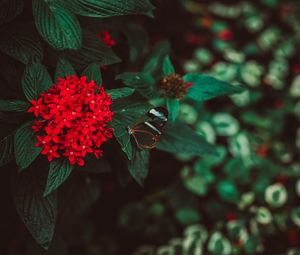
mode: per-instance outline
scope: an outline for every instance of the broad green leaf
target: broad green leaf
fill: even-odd
[[[145,14],[149,15],[149,14],[154,8],[149,0],[138,0],[140,1],[132,0],[109,0],[111,1],[103,0],[59,0],[58,2],[63,5],[67,8],[74,13],[82,16],[95,17],[105,18],[115,16],[127,15],[138,14]]]
[[[87,66],[87,68],[82,72],[82,76],[83,75],[87,76],[88,80],[94,80],[97,85],[102,85],[102,76],[100,68],[100,64],[98,63],[92,63]]]
[[[164,58],[163,65],[163,71],[165,76],[167,76],[171,74],[171,73],[175,73],[175,70],[171,62],[169,55],[168,55]]]
[[[135,89],[143,96],[147,98],[153,98],[158,97],[158,91],[155,85],[155,82],[153,78],[150,74],[144,73],[136,73],[127,72],[120,74],[115,78],[122,80],[124,84],[130,87]]]
[[[62,185],[64,181],[68,178],[72,171],[74,167],[74,166],[70,164],[68,159],[66,158],[59,158],[61,159],[56,159],[51,162],[46,184],[46,185],[44,193],[44,197],[48,195],[58,188],[58,187]]]
[[[0,6],[0,25],[11,21],[12,20],[22,12],[24,5],[24,4],[23,0],[8,0],[4,1],[1,1]]]
[[[73,74],[76,75],[76,73],[70,62],[65,59],[66,58],[60,57],[58,61],[56,66],[55,77],[55,81],[57,81],[59,77],[60,78],[66,78],[68,76]]]
[[[52,81],[50,76],[46,68],[40,63],[32,63],[28,65],[27,65],[24,72],[22,79],[23,92],[28,100],[37,100],[42,92],[47,91],[49,87],[53,86],[52,85]]]
[[[0,166],[3,166],[13,159],[14,155],[14,134],[9,134],[11,135],[6,136],[0,140]]]
[[[112,104],[112,111],[115,113],[111,125],[114,129],[114,135],[117,140],[121,146],[122,150],[124,151],[127,156],[129,160],[132,160],[133,152],[130,136],[128,132],[128,127],[131,127],[139,119],[144,116],[145,113],[150,110],[153,106],[146,103],[136,102],[127,98],[125,99],[121,99]]]
[[[37,243],[47,250],[53,237],[56,218],[57,201],[56,192],[44,198],[43,196],[44,178],[40,176],[43,174],[43,169],[36,167],[35,169],[31,169],[28,171],[20,173],[13,173],[11,177],[11,187],[13,199],[18,212],[22,220]]]
[[[30,121],[24,124],[16,131],[14,143],[15,151],[16,162],[20,169],[21,170],[26,168],[31,165],[31,164],[37,157],[40,153],[42,148],[34,146],[37,142],[36,136],[31,127],[33,123]]]
[[[0,100],[0,111],[10,111],[23,112],[27,111],[27,110],[30,106],[31,105],[27,102],[19,100],[14,101],[12,100]]]
[[[149,160],[150,154],[149,150],[141,150],[137,148],[135,148],[134,154],[132,160],[128,162],[128,169],[133,178],[137,181],[137,183],[141,185],[142,187],[144,181],[147,176],[149,167]]]
[[[182,78],[186,81],[193,83],[193,84],[189,89],[186,96],[196,101],[202,102],[203,101],[211,99],[218,96],[227,95],[243,92],[245,88],[241,86],[233,86],[227,83],[210,76],[199,74],[187,74]]]
[[[166,104],[168,111],[168,119],[171,121],[175,121],[179,112],[180,107],[180,103],[178,99],[174,99],[168,98],[166,100]]]
[[[37,29],[40,34],[49,44],[55,48],[60,50],[65,49],[80,49],[82,40],[81,30],[79,22],[74,14],[69,11],[61,6],[56,4],[55,1],[35,0],[32,1],[33,13]]]
[[[162,131],[162,135],[157,146],[157,149],[168,152],[178,154],[183,153],[188,155],[199,156],[203,154],[216,154],[215,147],[206,142],[204,138],[195,133],[192,129],[185,125],[180,123],[167,123],[165,127],[164,127]]]
[[[131,120],[131,119],[135,118],[130,116],[131,115],[126,115],[122,116],[121,114],[115,113],[113,120],[111,123],[111,127],[115,128],[114,129],[114,136],[117,140],[121,147],[121,148],[125,153],[128,159],[131,160],[132,158],[133,150],[129,133],[128,132],[128,126],[124,123],[128,122],[132,123],[135,121]]]
[[[125,97],[127,97],[133,94],[134,93],[134,89],[130,88],[128,88],[124,87],[126,88],[122,88],[116,89],[106,90],[106,94],[107,92],[111,97],[113,99],[119,99]]]
[[[113,52],[111,48],[107,48],[109,47],[93,33],[88,31],[84,31],[83,36],[82,47],[78,50],[69,50],[66,55],[67,57],[75,67],[76,69],[80,69],[86,67],[86,66],[95,62],[101,65],[109,65],[117,63],[121,61],[119,57]]]
[[[124,32],[128,40],[129,46],[130,61],[133,62],[137,61],[138,59],[142,57],[147,53],[148,49],[147,45],[149,40],[148,35],[141,25],[139,25],[134,23],[130,23],[125,29]]]
[[[32,60],[37,61],[41,61],[43,57],[43,52],[42,47],[40,42],[33,34],[28,31],[27,27],[24,27],[24,31],[26,28],[26,32],[14,29],[11,31],[5,30],[0,33],[2,34],[0,42],[0,51],[23,63],[23,64],[27,64]]]

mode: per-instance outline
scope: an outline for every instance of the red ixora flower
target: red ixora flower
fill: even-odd
[[[109,32],[107,31],[102,31],[101,35],[99,36],[102,41],[110,48],[115,45],[116,45],[116,41],[113,39],[112,38]]]
[[[79,77],[72,75],[65,78],[58,78],[58,82],[51,87],[47,92],[42,93],[38,99],[30,101],[32,105],[27,112],[33,112],[36,117],[32,128],[36,134],[38,141],[35,145],[43,148],[41,154],[46,155],[50,162],[55,158],[67,157],[71,164],[85,165],[84,158],[88,153],[92,153],[97,158],[102,157],[102,151],[99,147],[111,137],[112,139],[113,129],[107,127],[107,124],[112,121],[113,112],[109,109],[112,101],[109,95],[105,92],[103,87],[97,86],[93,80],[88,81],[86,76]]]

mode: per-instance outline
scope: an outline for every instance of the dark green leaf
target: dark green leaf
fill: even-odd
[[[3,166],[13,159],[14,155],[14,134],[9,134],[11,135],[6,136],[0,140],[0,166]]]
[[[46,91],[50,87],[52,86],[52,81],[50,76],[46,68],[40,63],[32,63],[28,65],[27,65],[24,72],[22,79],[22,84],[24,93],[26,97],[29,101],[32,100],[37,100],[42,92]]]
[[[65,59],[66,58],[61,57],[58,61],[56,67],[55,76],[55,80],[56,82],[58,78],[66,78],[68,76],[73,74],[76,75],[76,73],[70,62]]]
[[[2,34],[0,42],[0,51],[23,63],[24,64],[28,64],[30,60],[41,61],[43,57],[43,52],[42,47],[38,39],[34,38],[34,36],[28,33],[27,29],[27,33],[23,31],[17,31],[15,28],[11,31],[1,31]]]
[[[82,72],[82,76],[83,75],[87,76],[88,80],[94,80],[97,85],[102,85],[102,76],[100,68],[100,64],[98,63],[92,63],[87,66],[87,68]]]
[[[161,41],[155,45],[150,56],[149,55],[149,59],[144,67],[143,72],[143,73],[152,74],[154,75],[155,81],[157,81],[161,79],[163,75],[163,72],[162,67],[164,58],[169,54],[170,50],[170,45],[168,41]]]
[[[34,145],[38,142],[37,141],[36,136],[31,127],[33,123],[30,121],[22,125],[17,131],[15,135],[15,152],[16,162],[17,164],[21,170],[26,168],[31,165],[31,164],[41,152],[41,148]]]
[[[46,184],[46,185],[44,193],[44,197],[48,195],[58,188],[58,187],[62,185],[64,181],[68,178],[72,171],[74,167],[74,166],[70,164],[68,159],[66,158],[59,158],[61,159],[56,159],[51,162]]]
[[[94,34],[88,31],[84,31],[83,36],[83,41],[82,46],[80,50],[69,50],[67,53],[67,58],[74,64],[76,68],[80,69],[86,66],[95,62],[104,65],[108,65],[117,63],[121,61],[117,55],[111,49],[107,47],[107,45]]]
[[[147,176],[149,167],[149,160],[150,154],[149,150],[141,150],[136,148],[134,155],[132,160],[128,162],[128,168],[130,173],[135,180],[142,186],[144,181]]]
[[[26,254],[35,255],[69,255],[67,242],[61,237],[62,234],[57,231],[55,231],[53,239],[49,248],[47,251],[45,251],[39,246],[38,246],[32,238],[26,239]]]
[[[164,60],[163,63],[163,71],[165,76],[167,76],[171,74],[171,73],[175,73],[175,70],[171,62],[169,55],[167,55]]]
[[[199,74],[187,74],[182,78],[186,81],[193,83],[193,84],[189,89],[186,96],[196,101],[202,102],[203,101],[211,99],[218,96],[227,95],[243,92],[245,88],[241,86],[234,86],[210,76]]]
[[[130,127],[148,111],[153,107],[146,103],[137,102],[127,99],[119,100],[112,104],[112,110],[115,114],[110,126],[114,128],[114,135],[117,140],[121,146],[122,149],[126,154],[129,160],[131,160],[133,151],[130,136],[128,132],[128,127]]]
[[[11,111],[22,112],[27,111],[30,106],[31,105],[27,102],[19,100],[14,101],[10,100],[0,100],[0,111]]]
[[[0,25],[3,25],[1,24],[6,23],[12,20],[22,12],[24,5],[24,4],[23,0],[2,0],[0,4]]]
[[[137,24],[131,23],[125,28],[124,32],[128,40],[130,51],[130,61],[134,62],[138,59],[142,57],[147,53],[148,49],[147,45],[149,40],[148,35],[145,30],[141,26]]]
[[[149,15],[149,11],[151,13],[154,7],[151,4],[149,0],[138,0],[140,1],[133,0],[112,0],[108,1],[98,0],[59,0],[59,2],[74,13],[79,15],[91,17],[99,17],[104,18],[108,17],[125,15],[138,14],[145,14]]]
[[[69,11],[61,6],[56,4],[55,1],[35,0],[32,1],[33,13],[37,29],[41,35],[50,45],[59,50],[64,49],[79,49],[81,46],[81,30],[79,22],[74,14]]]
[[[217,190],[221,198],[227,202],[237,203],[239,200],[239,195],[240,197],[239,191],[235,185],[234,184],[234,183],[228,180],[223,180],[219,182],[217,186]]]
[[[163,133],[157,146],[157,149],[168,152],[178,154],[182,153],[191,155],[195,156],[199,156],[206,153],[212,154],[216,154],[216,151],[214,147],[205,141],[202,137],[197,134],[190,128],[186,125],[179,123],[167,123],[162,132]]]
[[[121,74],[120,74],[115,78],[117,79],[121,79],[125,85],[126,85],[137,90],[141,95],[147,98],[151,98],[158,97],[158,92],[155,86],[155,82],[151,75],[150,74],[142,73],[136,73],[126,72]]]
[[[130,88],[126,88],[127,87],[123,88],[107,90],[106,93],[108,93],[111,97],[113,99],[119,99],[125,97],[127,97],[134,93],[134,89]]]
[[[168,98],[166,100],[166,104],[168,111],[168,119],[171,121],[175,121],[177,117],[180,107],[180,103],[178,99],[174,99]]]
[[[57,201],[56,192],[44,198],[43,195],[43,190],[45,178],[40,176],[43,174],[43,169],[36,167],[20,174],[13,173],[11,179],[11,189],[15,205],[22,220],[37,243],[47,250],[53,238],[56,216]]]

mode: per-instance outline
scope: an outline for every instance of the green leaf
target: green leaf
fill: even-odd
[[[125,29],[124,32],[128,40],[130,51],[129,50],[130,56],[130,61],[133,62],[137,61],[138,59],[142,57],[147,53],[148,49],[147,45],[148,45],[149,40],[148,35],[141,25],[139,25],[134,23],[130,23]]]
[[[116,89],[106,90],[106,94],[107,92],[111,97],[113,99],[119,99],[125,97],[127,97],[133,94],[135,90],[131,88],[128,88],[124,87],[126,88],[122,88]]]
[[[121,61],[119,57],[113,52],[111,48],[107,48],[109,47],[93,33],[88,31],[83,31],[83,40],[81,49],[77,50],[69,50],[66,55],[69,60],[75,65],[75,68],[80,69],[86,67],[86,66],[95,62],[104,65],[109,65],[117,63]]]
[[[65,49],[79,49],[81,45],[82,38],[80,25],[75,15],[61,6],[56,4],[55,1],[35,0],[32,1],[33,13],[37,29],[40,34],[49,44],[55,48],[60,50]]]
[[[43,195],[43,190],[45,178],[41,175],[44,171],[39,167],[35,167],[19,174],[13,173],[11,177],[11,187],[13,199],[18,212],[22,220],[37,243],[47,250],[53,237],[56,218],[57,199],[56,192],[44,198]]]
[[[112,104],[112,110],[115,114],[110,126],[114,128],[114,135],[117,140],[121,146],[122,150],[124,151],[127,156],[129,160],[132,160],[133,152],[130,136],[128,132],[128,127],[130,127],[139,119],[144,116],[145,113],[150,110],[153,106],[147,103],[143,103],[134,101],[127,98],[121,99]]]
[[[171,62],[169,55],[167,55],[164,60],[163,63],[163,71],[165,76],[169,76],[171,73],[175,73],[175,70]]]
[[[69,61],[62,57],[58,60],[56,67],[55,76],[55,81],[57,81],[59,77],[60,78],[66,78],[68,76],[73,75],[71,74],[76,75],[76,73],[73,67]]]
[[[46,184],[45,190],[44,192],[44,196],[46,196],[53,192],[55,190],[60,186],[61,186],[64,181],[68,178],[72,171],[74,167],[74,166],[70,164],[68,159],[66,158],[59,158],[61,159],[56,159],[51,162]]]
[[[117,79],[121,79],[125,85],[126,85],[137,90],[141,95],[149,99],[151,98],[158,97],[158,93],[157,89],[155,85],[155,82],[151,75],[146,73],[136,73],[126,72],[121,74],[120,74],[115,78]]]
[[[239,200],[240,195],[239,191],[235,185],[234,184],[234,183],[229,180],[221,180],[217,185],[217,190],[219,194],[219,195],[224,201],[233,203],[237,203]]]
[[[23,64],[27,64],[32,60],[37,61],[41,61],[43,57],[43,52],[41,44],[39,40],[32,34],[28,31],[27,27],[21,28],[27,31],[18,31],[21,29],[14,29],[11,31],[6,30],[1,32],[0,51],[23,63]]]
[[[87,68],[82,72],[82,76],[83,75],[87,76],[88,80],[94,80],[97,85],[102,85],[102,76],[100,68],[100,64],[98,63],[92,63],[87,66]]]
[[[186,207],[182,207],[184,208],[180,208],[177,210],[175,215],[177,220],[182,224],[185,225],[190,225],[194,223],[194,224],[200,221],[200,216],[198,210],[194,209],[196,208]]]
[[[127,15],[138,14],[145,14],[149,15],[149,13],[155,8],[151,4],[149,0],[138,0],[140,1],[132,0],[112,0],[108,1],[98,0],[59,0],[59,2],[67,8],[74,13],[82,16],[95,17],[105,18],[115,16]]]
[[[227,83],[217,79],[210,76],[199,74],[187,74],[182,78],[186,81],[193,83],[193,84],[189,89],[186,96],[196,101],[202,102],[203,101],[211,99],[218,96],[234,94],[235,93],[239,93],[244,92],[245,88],[241,86],[233,86]]]
[[[192,129],[185,125],[180,123],[167,123],[162,132],[162,135],[157,146],[157,149],[168,152],[178,154],[183,153],[188,155],[199,156],[206,153],[211,154],[216,154],[216,150],[215,147],[206,142],[204,138],[195,133]]]
[[[137,183],[141,185],[142,187],[144,181],[147,176],[149,167],[149,160],[150,154],[149,150],[141,150],[137,148],[136,147],[134,155],[132,160],[128,162],[128,169],[133,178],[137,181]]]
[[[52,81],[50,76],[46,68],[40,63],[32,63],[28,65],[27,65],[24,72],[22,79],[22,84],[24,93],[26,97],[29,101],[32,100],[37,100],[42,92],[49,90],[47,89],[52,86]]]
[[[26,168],[31,165],[31,164],[37,157],[40,153],[42,148],[34,146],[37,142],[36,136],[31,127],[33,123],[30,121],[22,125],[17,131],[15,135],[15,152],[16,162],[20,169],[21,170]]]
[[[180,107],[180,103],[178,99],[174,99],[168,98],[166,100],[166,104],[168,111],[168,119],[171,121],[175,121],[177,117]]]
[[[155,81],[161,80],[162,76],[163,78],[163,73],[162,69],[163,61],[170,51],[170,43],[167,41],[161,41],[155,45],[150,56],[149,57],[147,62],[143,69],[143,73],[151,74],[155,76],[154,77]]]
[[[23,112],[27,111],[30,106],[31,105],[27,102],[19,100],[14,101],[12,100],[0,100],[0,111],[10,111]]]
[[[14,158],[14,134],[8,134],[10,135],[6,136],[0,140],[0,167],[5,165]]]
[[[12,20],[22,12],[24,5],[24,4],[23,0],[10,0],[6,1],[1,1],[0,6],[0,25],[11,21]]]

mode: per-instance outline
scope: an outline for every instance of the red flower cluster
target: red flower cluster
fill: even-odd
[[[193,84],[189,82],[183,80],[181,76],[177,74],[172,73],[168,76],[165,76],[162,81],[160,86],[165,92],[167,97],[171,98],[175,98],[179,99],[183,98],[186,94],[188,90]]]
[[[93,153],[96,158],[102,157],[102,152],[99,148],[107,139],[112,137],[113,129],[107,127],[107,123],[112,120],[113,112],[109,109],[112,101],[109,95],[104,91],[103,87],[97,86],[93,80],[88,82],[86,76],[80,77],[73,75],[65,78],[59,78],[57,84],[55,84],[46,92],[41,94],[40,99],[31,101],[32,105],[27,112],[33,112],[37,118],[32,127],[37,136],[38,142],[36,146],[42,147],[41,154],[47,155],[49,161],[62,156],[67,157],[72,164],[84,165],[84,158],[87,153]]]
[[[100,34],[100,39],[110,48],[115,45],[116,45],[116,41],[113,39],[112,38],[109,32],[107,31],[102,31],[101,36]]]

